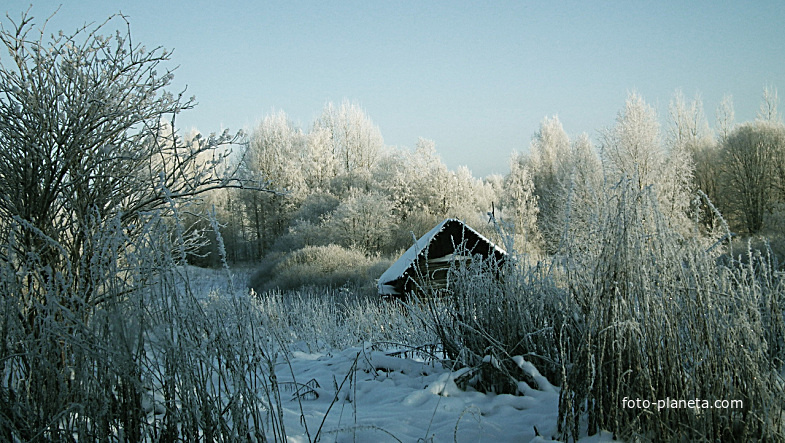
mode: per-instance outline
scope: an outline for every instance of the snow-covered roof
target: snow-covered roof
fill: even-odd
[[[506,251],[500,248],[488,239],[458,219],[448,218],[438,224],[428,232],[421,237],[409,248],[408,248],[394,264],[382,274],[378,281],[378,290],[380,295],[390,295],[397,294],[395,287],[389,283],[403,276],[414,264],[419,256],[427,251],[427,248],[433,241],[449,224],[456,223],[460,224],[464,230],[469,231],[502,255],[506,255]]]

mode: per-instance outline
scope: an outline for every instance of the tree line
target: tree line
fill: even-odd
[[[420,138],[413,150],[385,146],[379,129],[357,104],[345,101],[339,105],[327,104],[319,117],[307,131],[295,126],[284,112],[275,112],[265,117],[246,138],[242,151],[232,158],[237,162],[239,176],[246,180],[255,181],[276,192],[264,193],[241,189],[214,191],[204,202],[205,207],[215,208],[229,259],[238,261],[259,259],[272,251],[289,252],[308,246],[326,246],[332,244],[361,251],[367,255],[392,254],[411,245],[413,232],[421,234],[445,217],[458,217],[480,224],[480,215],[489,209],[501,190],[503,178],[476,179],[465,166],[451,172],[437,154],[434,142]]]
[[[283,111],[272,112],[257,124],[232,157],[239,178],[258,183],[276,192],[264,193],[243,189],[224,189],[213,191],[204,201],[204,208],[214,208],[230,261],[258,260],[271,253],[287,253],[311,246],[335,245],[371,256],[393,256],[412,244],[412,234],[418,237],[445,217],[461,218],[491,238],[497,235],[488,223],[488,212],[492,211],[514,237],[517,250],[537,254],[557,254],[566,239],[590,235],[595,221],[593,208],[605,188],[614,186],[622,177],[633,178],[639,189],[653,187],[670,224],[687,234],[696,229],[707,234],[718,227],[718,216],[724,217],[735,232],[742,234],[776,233],[785,196],[785,128],[778,112],[776,91],[766,88],[756,120],[736,124],[731,96],[725,96],[717,110],[715,128],[711,129],[699,96],[690,101],[678,91],[670,103],[664,129],[656,110],[636,93],[630,94],[612,125],[599,131],[596,147],[587,133],[571,139],[557,116],[543,118],[526,153],[512,152],[507,174],[476,178],[466,166],[450,171],[437,153],[434,141],[420,138],[413,149],[385,146],[380,130],[358,104],[346,101],[338,105],[329,102],[307,130],[296,126]],[[201,249],[202,258],[192,258],[200,264],[217,264],[218,257],[214,244]]]

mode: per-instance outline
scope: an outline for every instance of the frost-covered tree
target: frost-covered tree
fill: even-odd
[[[571,181],[575,183],[570,186],[577,189],[578,197],[587,204],[592,201],[596,201],[596,199],[592,194],[601,190],[603,183],[602,164],[587,133],[581,133],[577,139],[573,141],[571,148],[569,165],[572,176]]]
[[[633,93],[628,96],[624,108],[617,116],[615,125],[601,133],[601,142],[600,149],[606,174],[613,182],[624,176],[636,179],[639,190],[659,181],[661,169],[664,159],[660,138],[659,127],[656,111],[644,101],[640,95]]]
[[[572,244],[581,244],[580,239],[586,239],[594,234],[601,209],[600,202],[604,191],[604,187],[601,162],[587,134],[583,133],[577,139],[572,142],[569,156],[565,169],[569,173],[566,183],[566,193],[564,205],[561,212],[558,216],[559,222],[558,227],[560,231],[559,244],[559,249],[568,237],[573,239]]]
[[[633,180],[640,191],[649,186],[653,186],[659,201],[670,223],[678,225],[684,221],[684,211],[689,207],[690,199],[689,189],[685,188],[692,178],[692,168],[690,158],[680,150],[672,151],[669,156],[663,148],[656,111],[643,100],[641,96],[633,93],[627,99],[624,110],[618,114],[615,126],[602,132],[600,149],[606,176],[613,183],[623,178]]]
[[[781,117],[778,110],[779,101],[777,89],[772,87],[764,87],[761,105],[756,119],[774,123],[781,122]]]
[[[487,212],[491,210],[500,200],[503,189],[503,176],[499,174],[492,174],[483,178],[476,178],[471,175],[471,171],[467,170],[470,175],[472,184],[471,188],[474,196],[474,206],[473,210],[479,213],[478,216],[487,223],[488,221]]]
[[[322,113],[313,126],[313,132],[324,130],[329,134],[328,144],[336,162],[338,176],[342,181],[337,188],[342,191],[347,191],[354,187],[363,187],[370,190],[371,180],[371,172],[378,160],[384,144],[380,131],[359,105],[344,101],[338,108],[332,103],[328,103]]]
[[[597,195],[602,189],[602,166],[587,135],[583,134],[572,142],[557,117],[543,119],[538,131],[533,137],[530,148],[531,155],[527,162],[526,167],[534,186],[534,192],[539,210],[537,221],[538,230],[541,234],[545,250],[551,254],[559,250],[566,236],[589,232],[591,227],[589,221],[596,215]]]
[[[305,178],[305,183],[310,190],[329,190],[332,180],[337,176],[337,159],[333,152],[331,137],[331,131],[325,128],[315,128],[307,135],[306,144],[306,149],[303,160],[303,171]]]
[[[711,201],[717,204],[721,198],[718,182],[718,175],[719,149],[704,113],[702,102],[699,95],[692,101],[688,103],[682,92],[678,90],[670,105],[670,118],[667,136],[667,140],[670,152],[667,166],[672,169],[682,178],[671,182],[671,187],[665,191],[676,193],[690,191],[701,191],[707,195]],[[707,202],[703,202],[700,209],[703,222],[708,226],[713,225],[715,213],[707,206]],[[689,197],[676,195],[669,200],[673,203],[683,202]],[[693,168],[691,186],[687,181],[690,176],[688,167],[691,163]],[[675,210],[672,205],[671,211]],[[687,209],[681,208],[682,212]]]
[[[671,149],[682,147],[692,147],[698,145],[708,144],[713,137],[708,122],[704,113],[702,101],[699,95],[695,97],[689,104],[682,91],[677,91],[669,107],[670,124],[668,128],[667,138]]]
[[[404,169],[402,176],[404,182],[402,187],[407,188],[409,212],[416,212],[432,216],[434,220],[448,217],[451,209],[454,209],[456,197],[454,173],[450,171],[442,161],[435,148],[435,143],[431,140],[419,138],[414,150],[403,153],[402,161],[399,163]]]
[[[531,173],[539,209],[538,228],[541,233],[547,250],[552,252],[557,248],[563,232],[563,214],[567,200],[571,171],[569,159],[571,148],[571,142],[557,116],[543,120],[538,131],[533,137],[530,147],[530,166],[527,170]]]
[[[235,262],[248,257],[248,245],[241,240],[244,234],[241,230],[243,226],[242,219],[243,206],[239,198],[240,192],[252,192],[233,188],[216,188],[201,194],[198,200],[189,205],[188,210],[179,216],[189,236],[198,239],[195,250],[189,251],[188,262],[200,266],[219,267],[224,259]],[[243,146],[226,146],[212,152],[206,151],[198,155],[191,168],[201,168],[214,162],[214,155],[222,156],[224,160],[215,166],[212,173],[221,176],[237,173],[244,151]],[[201,135],[196,128],[191,128],[182,139],[187,144],[199,139]],[[223,241],[223,245],[218,244],[219,235]],[[216,229],[220,226],[220,232]]]
[[[738,217],[746,230],[751,233],[759,232],[763,226],[764,217],[778,197],[778,192],[782,178],[780,174],[785,143],[785,126],[767,121],[759,120],[740,125],[722,142],[722,172],[726,185],[725,190],[728,200],[726,208]]]
[[[784,149],[779,140],[782,124],[778,109],[778,98],[776,90],[768,87],[764,90],[759,112],[756,121],[740,124],[735,124],[732,100],[729,96],[725,96],[717,112],[718,135],[717,148],[712,159],[715,164],[718,190],[714,198],[721,209],[735,220],[736,226],[751,232],[757,232],[763,228],[764,222],[769,215],[778,218],[779,209],[774,208],[785,199],[782,182],[785,177]],[[696,172],[700,173],[699,166]]]
[[[499,198],[494,187],[475,178],[467,167],[463,166],[451,172],[445,165],[436,151],[434,142],[420,137],[414,149],[389,149],[379,162],[374,174],[377,189],[392,201],[392,212],[397,221],[397,228],[392,240],[393,248],[403,248],[411,245],[413,232],[415,236],[422,235],[444,218],[452,217],[464,220],[477,229],[482,231],[488,220],[484,215]]]
[[[484,200],[491,201],[495,203],[499,201],[504,190],[504,176],[500,174],[495,173],[487,176],[482,180],[485,185],[490,196]]]
[[[305,186],[305,178],[302,172],[302,159],[307,139],[302,132],[291,123],[285,113],[278,112],[266,116],[251,135],[244,161],[245,171],[251,178],[265,183],[269,188],[277,190],[277,193],[262,194],[252,191],[245,194],[245,202],[248,212],[248,221],[255,235],[257,246],[257,252],[260,256],[288,226],[291,213],[295,208],[301,192]]]
[[[192,197],[208,190],[239,183],[228,174],[217,173],[226,155],[214,151],[216,146],[236,140],[227,134],[207,137],[195,136],[186,142],[175,133],[174,116],[194,103],[168,91],[174,74],[165,67],[170,53],[159,48],[150,51],[131,41],[129,34],[118,33],[113,37],[101,37],[102,26],[94,30],[84,28],[71,35],[60,34],[49,41],[42,29],[37,36],[30,17],[24,15],[20,23],[0,31],[0,40],[9,56],[0,60],[0,171],[0,184],[5,190],[0,201],[0,215],[4,219],[2,237],[4,241],[17,229],[20,254],[36,253],[55,272],[97,253],[88,239],[116,216],[129,233],[137,233],[142,219],[155,210],[168,207],[173,199]],[[95,287],[77,275],[77,285],[72,287],[87,303],[94,295]],[[6,255],[7,265],[20,265]],[[87,272],[71,266],[71,272]]]
[[[345,200],[332,212],[328,215],[324,221],[325,234],[342,246],[359,248],[368,253],[378,252],[384,247],[389,238],[394,221],[391,214],[392,203],[387,197],[376,192],[367,193],[359,190],[353,190]]]
[[[719,140],[723,141],[728,137],[735,127],[735,113],[733,103],[732,95],[727,94],[723,96],[722,100],[718,106],[716,112],[716,124]]]
[[[466,220],[475,213],[477,204],[476,200],[477,196],[475,190],[476,181],[468,167],[462,164],[448,175],[448,184],[450,191],[446,193],[447,207],[446,216],[465,219]]]
[[[293,125],[284,112],[280,111],[268,115],[263,119],[251,134],[245,158],[245,165],[249,173],[256,174],[256,178],[269,183],[270,187],[283,191],[289,191],[300,190],[304,185],[301,165],[306,137],[301,130]]]
[[[449,201],[444,198],[449,186],[450,173],[442,162],[435,150],[435,145],[432,141],[420,138],[414,149],[401,149],[395,148],[387,150],[376,166],[374,175],[376,188],[389,199],[392,205],[390,209],[397,223],[390,240],[392,250],[405,249],[412,245],[412,236],[420,236],[433,227],[440,219],[445,217],[445,204],[449,205]]]
[[[393,205],[392,210],[394,215],[399,221],[404,222],[410,217],[415,210],[415,189],[412,185],[417,165],[411,164],[411,152],[403,149],[394,149],[385,154],[380,160],[374,174],[379,190],[390,198]]]
[[[537,252],[541,247],[541,236],[537,226],[537,218],[539,211],[538,203],[531,172],[530,172],[527,158],[520,153],[513,153],[510,160],[510,172],[506,178],[505,189],[502,202],[503,206],[503,218],[512,225],[514,232],[514,240],[516,249],[522,252]]]

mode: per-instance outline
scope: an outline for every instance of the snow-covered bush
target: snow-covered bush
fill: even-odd
[[[388,244],[390,233],[394,220],[391,213],[392,203],[386,196],[376,192],[366,193],[353,188],[339,206],[326,216],[322,225],[321,234],[329,238],[336,243],[347,248],[357,248],[368,252],[379,251]]]
[[[0,183],[6,191],[0,201],[0,287],[4,296],[0,326],[0,441],[158,440],[176,435],[196,436],[219,426],[192,415],[190,424],[174,417],[189,406],[196,383],[208,383],[197,372],[212,366],[215,355],[195,352],[197,341],[189,340],[208,330],[191,300],[180,298],[182,280],[174,266],[184,264],[188,253],[201,244],[198,236],[186,235],[181,214],[198,195],[219,187],[241,186],[230,171],[220,167],[227,154],[216,148],[236,139],[227,134],[181,140],[171,122],[176,114],[194,104],[168,91],[173,75],[166,67],[170,54],[159,47],[150,51],[132,41],[129,31],[102,35],[108,25],[51,36],[24,13],[19,23],[0,27],[0,43],[7,56],[0,59]],[[163,403],[152,404],[149,397],[157,382],[178,382],[190,376],[193,383],[166,387]],[[237,435],[241,422],[235,422],[224,435]],[[124,29],[129,27],[122,16],[116,16]],[[164,360],[152,359],[157,350]],[[202,401],[202,410],[212,406]]]
[[[308,286],[337,288],[343,286],[348,286],[355,290],[370,294],[376,291],[374,282],[390,264],[388,260],[375,257],[368,257],[364,251],[353,248],[346,248],[333,244],[323,246],[308,246],[290,253],[268,256],[270,261],[252,277],[251,286],[259,292],[263,292],[277,288],[282,290],[295,289]]]
[[[481,260],[478,256],[468,264],[455,261],[450,270],[450,291],[444,297],[436,296],[428,298],[424,316],[433,331],[441,340],[448,358],[463,366],[482,368],[476,381],[478,389],[517,394],[517,383],[522,375],[518,370],[512,356],[523,356],[536,363],[541,372],[552,380],[558,380],[560,368],[559,362],[558,335],[561,329],[563,302],[566,290],[555,286],[552,269],[530,261],[526,255],[510,255],[500,271],[492,261]],[[497,364],[493,368],[482,364],[490,355]]]

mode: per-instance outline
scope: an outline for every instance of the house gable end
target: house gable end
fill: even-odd
[[[457,219],[446,219],[416,241],[380,278],[378,282],[379,294],[385,296],[404,297],[408,293],[417,289],[422,277],[426,275],[430,278],[446,278],[446,273],[450,262],[455,258],[456,248],[462,248],[458,255],[467,257],[478,255],[488,259],[492,254],[497,261],[502,261],[507,253],[473,229]]]

